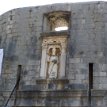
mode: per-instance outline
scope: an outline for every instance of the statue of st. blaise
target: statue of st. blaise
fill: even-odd
[[[57,78],[58,74],[59,64],[59,59],[58,48],[54,47],[49,50],[50,52],[48,60],[48,78],[52,79],[53,78]]]

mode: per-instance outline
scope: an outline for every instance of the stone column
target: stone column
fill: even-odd
[[[62,45],[61,55],[60,62],[60,67],[59,78],[61,78],[65,77],[65,69],[66,57],[66,44],[64,42]]]
[[[47,66],[46,61],[46,55],[47,57],[46,53],[47,47],[46,45],[42,45],[42,55],[41,64],[40,77],[45,79],[46,77],[46,64]]]

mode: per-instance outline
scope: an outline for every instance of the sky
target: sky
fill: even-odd
[[[107,1],[107,0],[1,0],[0,5],[0,15],[12,9],[22,7],[34,6],[43,5],[57,3],[73,3],[80,2],[95,1]]]

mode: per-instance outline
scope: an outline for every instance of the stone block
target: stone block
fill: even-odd
[[[82,59],[80,58],[70,58],[69,61],[69,63],[82,63]]]
[[[68,85],[69,90],[70,89],[86,89],[87,88],[85,84],[77,84],[79,83],[75,84],[77,83],[73,84],[74,83]]]
[[[100,71],[99,76],[103,77],[101,76],[107,77],[107,72],[101,72]]]
[[[99,89],[103,89],[101,90],[107,89],[107,84],[99,84]]]
[[[83,74],[76,74],[76,79],[83,80],[81,79],[85,79],[86,76]]]

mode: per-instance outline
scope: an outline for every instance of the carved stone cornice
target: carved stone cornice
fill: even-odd
[[[62,31],[57,31],[45,32],[41,33],[41,39],[45,38],[46,37],[50,37],[57,36],[62,37],[60,36],[64,37],[62,36],[67,37],[69,37],[69,31],[68,30],[64,30]]]

